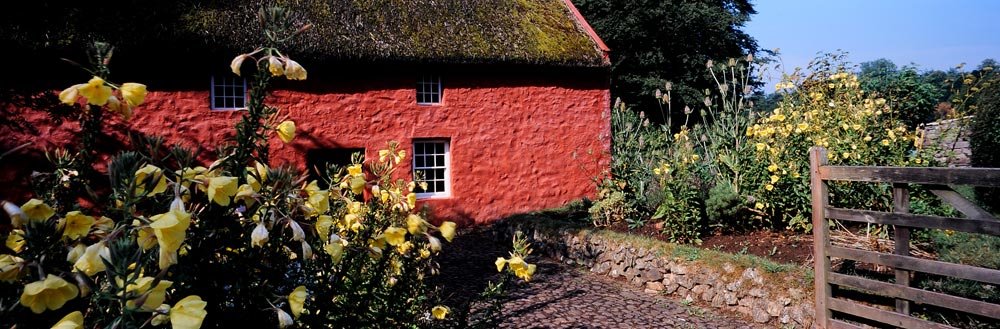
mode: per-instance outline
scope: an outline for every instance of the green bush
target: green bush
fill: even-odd
[[[983,83],[984,86],[975,109],[970,140],[972,154],[971,161],[973,166],[1000,168],[1000,152],[996,152],[1000,147],[1000,78]],[[994,188],[979,188],[976,193],[982,204],[987,206],[994,211],[1000,211],[1000,189]]]

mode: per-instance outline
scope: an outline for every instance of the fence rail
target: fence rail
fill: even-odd
[[[914,272],[919,272],[1000,285],[1000,270],[991,269],[913,257],[909,253],[911,228],[942,229],[1000,236],[1000,219],[969,201],[951,189],[948,185],[1000,186],[1000,168],[933,168],[828,166],[826,149],[819,147],[810,148],[812,212],[814,238],[816,322],[821,328],[859,328],[853,323],[833,317],[834,311],[902,328],[953,328],[946,325],[910,316],[911,303],[925,304],[1000,320],[1000,305],[972,299],[911,287],[910,281]],[[835,246],[830,243],[828,219],[878,224],[892,225],[895,244],[892,254]],[[892,212],[887,212],[831,207],[829,203],[829,189],[827,181],[848,181],[892,184]],[[965,218],[919,215],[909,213],[909,184],[924,184],[931,192],[963,214]],[[831,257],[846,259],[889,267],[894,270],[894,282],[880,281],[831,271]],[[896,308],[889,310],[833,296],[833,286],[894,299]]]

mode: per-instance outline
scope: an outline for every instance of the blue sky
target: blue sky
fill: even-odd
[[[831,52],[839,49],[849,52],[849,60],[855,64],[880,58],[888,58],[900,66],[913,63],[922,70],[939,69],[945,70],[963,62],[975,68],[985,57],[1000,60],[1000,1],[994,0],[796,0],[753,0],[753,6],[758,13],[752,17],[745,30],[756,39],[763,50],[779,48],[786,70],[790,72],[796,66],[804,67],[819,52]],[[767,89],[774,90],[772,81]]]

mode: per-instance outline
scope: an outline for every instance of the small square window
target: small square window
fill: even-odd
[[[210,102],[212,110],[240,110],[246,108],[246,99],[247,95],[246,88],[246,79],[228,74],[221,74],[219,75],[213,75],[211,79],[211,91]]]
[[[422,75],[417,79],[416,95],[417,104],[424,105],[436,105],[441,103],[442,88],[441,85],[441,77],[438,75]]]
[[[450,196],[450,142],[447,140],[419,140],[413,142],[413,162],[414,178],[418,184],[415,190],[419,198],[445,197]],[[426,183],[426,188],[421,188],[422,183]]]

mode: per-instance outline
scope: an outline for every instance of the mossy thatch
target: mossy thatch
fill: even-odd
[[[579,24],[563,0],[302,0],[298,1],[277,1],[280,5],[297,13],[298,19],[315,24],[314,29],[304,34],[290,47],[296,56],[318,59],[344,59],[349,60],[481,63],[520,63],[580,66],[608,66],[601,50]],[[237,51],[245,51],[262,42],[255,11],[264,4],[248,5],[245,1],[233,4],[194,8],[181,17],[183,29],[215,45],[224,45]]]

